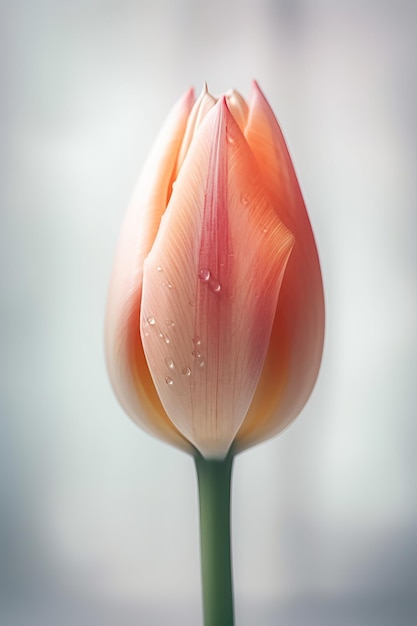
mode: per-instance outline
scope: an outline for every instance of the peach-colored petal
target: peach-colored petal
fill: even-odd
[[[237,123],[240,129],[243,133],[246,126],[249,110],[246,102],[239,92],[233,89],[226,93],[226,99],[227,105],[233,117]]]
[[[170,193],[170,186],[187,119],[195,98],[191,89],[184,95],[173,109],[161,131],[139,179],[123,224],[118,243],[108,299],[106,325],[106,348],[108,369],[114,390],[120,402],[130,417],[146,430],[180,448],[191,450],[190,446],[167,417],[155,389],[146,363],[140,338],[139,326],[143,270],[143,262],[153,243]]]
[[[205,82],[202,92],[196,101],[189,115],[186,128],[179,153],[176,168],[176,177],[182,165],[196,131],[210,109],[213,108],[216,103],[216,99],[208,92],[207,85]]]
[[[300,411],[309,397],[318,373],[322,353],[324,333],[324,303],[322,281],[318,256],[311,228],[292,163],[281,132],[273,113],[259,88],[255,83],[249,110],[249,116],[245,136],[259,164],[263,183],[268,192],[278,216],[295,236],[296,243],[289,260],[282,285],[269,348],[263,372],[248,414],[236,440],[236,449],[241,450],[281,431]]]
[[[195,135],[180,172],[166,212],[151,251],[145,262],[141,314],[141,332],[144,349],[155,386],[168,415],[177,428],[207,458],[221,458],[225,456],[245,416],[254,394],[267,352],[281,283],[293,243],[293,237],[278,218],[264,189],[258,167],[244,138],[223,97],[207,115]]]

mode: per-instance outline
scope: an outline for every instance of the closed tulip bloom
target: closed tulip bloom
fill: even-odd
[[[322,279],[315,243],[295,173],[282,135],[271,108],[255,82],[249,104],[234,90],[216,100],[205,88],[196,102],[192,91],[187,92],[175,106],[162,129],[137,184],[120,235],[109,294],[106,325],[106,342],[108,369],[116,395],[130,417],[150,433],[195,455],[196,449],[205,459],[223,459],[232,447],[235,453],[278,433],[297,416],[310,395],[318,373],[323,344],[324,314]]]

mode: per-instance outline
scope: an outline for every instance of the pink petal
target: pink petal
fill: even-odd
[[[143,262],[153,243],[171,191],[171,182],[187,121],[194,99],[191,89],[181,99],[173,109],[161,131],[139,179],[124,221],[118,244],[108,299],[106,323],[106,347],[108,370],[116,395],[129,416],[141,426],[158,437],[189,451],[190,446],[167,417],[154,387],[144,356],[139,330],[139,325],[142,290]]]
[[[249,110],[246,102],[239,92],[233,89],[226,93],[226,100],[228,108],[239,127],[242,132],[243,133],[247,123],[248,114]]]
[[[296,417],[308,399],[317,378],[322,354],[324,334],[324,299],[320,266],[313,234],[293,166],[280,129],[272,111],[255,82],[249,109],[249,115],[245,136],[259,164],[263,182],[278,216],[295,236],[296,243],[290,257],[283,281],[264,370],[247,417],[237,436],[236,449],[243,449],[278,433]]]
[[[258,167],[240,130],[222,98],[208,114],[197,131],[184,162],[154,244],[144,266],[141,324],[142,341],[152,377],[166,412],[177,429],[206,457],[221,458],[226,455],[252,401],[267,353],[281,282],[293,243],[293,237],[277,216],[264,189]]]
[[[216,104],[216,100],[208,91],[206,82],[205,83],[201,94],[194,104],[189,115],[186,128],[177,161],[175,178],[177,177],[178,173],[182,166],[184,160],[197,129],[211,108]]]

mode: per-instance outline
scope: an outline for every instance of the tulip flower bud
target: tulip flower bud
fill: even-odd
[[[129,415],[151,433],[193,454],[197,450],[207,459],[224,459],[232,445],[235,452],[279,433],[301,411],[315,383],[321,358],[324,329],[324,307],[321,274],[315,243],[295,173],[279,126],[256,82],[248,105],[235,90],[216,100],[205,90],[195,103],[192,91],[187,92],[169,115],[139,179],[120,236],[108,300],[106,338],[108,368],[116,395]]]

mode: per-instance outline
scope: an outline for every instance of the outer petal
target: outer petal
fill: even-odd
[[[143,262],[153,243],[171,190],[171,181],[189,113],[195,98],[191,89],[180,100],[172,111],[161,131],[139,179],[124,221],[118,243],[108,299],[106,323],[106,348],[108,369],[115,393],[128,415],[142,427],[158,437],[186,450],[192,449],[167,417],[155,389],[146,363],[140,338],[139,324],[142,290]]]
[[[208,91],[206,82],[205,82],[202,92],[194,104],[188,117],[186,129],[183,138],[176,165],[176,178],[185,158],[196,131],[210,109],[216,104],[216,100]]]
[[[249,412],[236,438],[236,450],[243,449],[278,433],[296,417],[306,402],[316,381],[322,354],[324,334],[324,303],[322,281],[319,261],[313,235],[293,166],[281,132],[273,113],[255,82],[251,102],[248,122],[245,132],[245,136],[260,166],[263,181],[278,215],[295,236],[296,242],[285,273],[272,332],[270,345],[261,379]]]
[[[145,261],[141,321],[142,340],[152,377],[167,413],[174,424],[206,457],[221,458],[225,456],[248,410],[261,373],[270,338],[281,283],[294,238],[278,218],[264,189],[256,162],[223,97],[208,114],[197,131],[182,167],[152,250]]]

